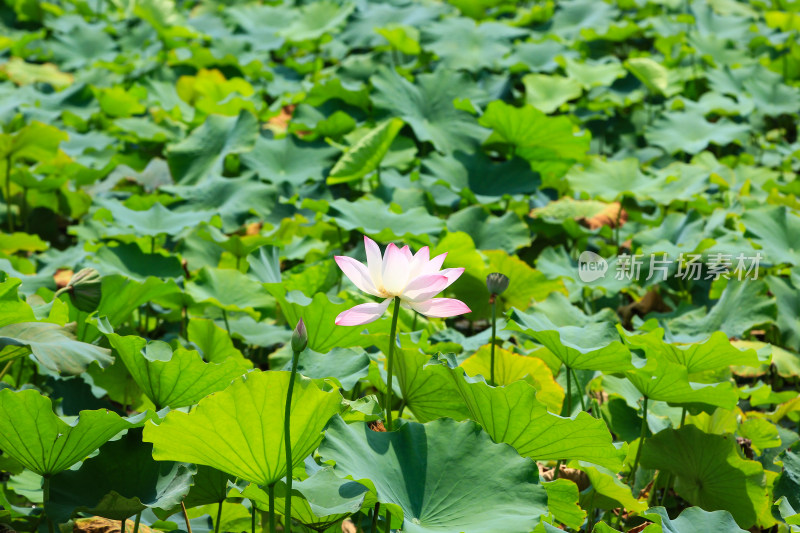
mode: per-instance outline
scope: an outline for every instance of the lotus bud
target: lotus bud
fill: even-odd
[[[306,327],[302,319],[300,319],[296,327],[293,332],[291,340],[291,347],[294,353],[298,353],[303,351],[307,347],[308,343],[308,335]]]
[[[73,276],[67,286],[55,293],[67,292],[74,306],[78,309],[85,312],[92,312],[97,309],[101,299],[102,293],[101,291],[102,279],[99,273],[94,268],[84,268]]]
[[[509,283],[509,278],[503,274],[495,272],[488,275],[486,279],[486,282],[489,293],[493,296],[502,294],[508,287]]]

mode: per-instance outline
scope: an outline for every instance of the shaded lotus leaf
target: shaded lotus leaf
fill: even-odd
[[[149,412],[126,419],[106,409],[82,411],[76,421],[70,424],[54,414],[51,400],[34,390],[24,390],[15,392],[10,389],[1,389],[0,397],[0,449],[34,472],[42,476],[56,474],[84,459],[112,437],[124,430],[142,426],[153,415]]]
[[[187,464],[153,461],[151,444],[142,443],[140,429],[128,431],[122,438],[104,444],[97,455],[84,461],[79,469],[63,471],[52,478],[50,486],[50,499],[45,505],[48,516],[58,523],[65,521],[76,512],[87,512],[95,515],[117,520],[126,519],[148,508],[170,509],[179,505],[190,490],[195,467]]]
[[[591,483],[592,489],[596,493],[594,502],[599,508],[610,509],[621,506],[630,511],[639,512],[644,511],[647,507],[647,502],[634,498],[631,488],[622,481],[616,472],[604,467],[584,461],[570,461],[569,466],[585,472]]]
[[[534,462],[521,458],[510,446],[495,443],[476,423],[442,419],[423,424],[407,422],[394,432],[374,432],[364,423],[347,424],[338,416],[330,424],[320,450],[323,460],[335,461],[334,471],[341,476],[347,476],[355,480],[368,479],[374,486],[379,502],[397,505],[402,509],[404,518],[402,530],[411,533],[457,531],[477,533],[501,530],[511,533],[528,533],[547,511],[547,496],[544,488],[538,482],[538,470]]]
[[[0,327],[0,363],[31,354],[38,363],[51,371],[69,374],[79,374],[85,371],[91,363],[96,362],[101,367],[106,368],[114,361],[108,349],[77,340],[70,329],[55,324],[43,322],[21,322]]]
[[[562,523],[573,529],[579,530],[586,518],[587,514],[579,505],[579,490],[577,485],[573,481],[562,478],[543,484],[548,496],[548,508],[557,520]]]
[[[707,511],[724,510],[731,512],[739,527],[749,528],[758,522],[770,521],[769,510],[770,505],[763,467],[759,462],[743,459],[738,452],[736,439],[731,435],[716,435],[706,434],[693,425],[687,425],[677,430],[669,429],[660,432],[647,440],[642,450],[640,465],[644,468],[657,469],[670,472],[675,478],[674,488],[677,494],[692,504],[700,507]]]
[[[230,117],[219,115],[209,115],[204,123],[183,140],[168,148],[167,159],[171,173],[176,183],[182,185],[190,185],[200,183],[211,175],[222,173],[225,157],[229,154],[236,154],[248,152],[254,148],[259,130],[258,122],[255,116],[248,111],[242,110],[238,116]]]
[[[268,139],[261,137],[257,140],[253,150],[241,156],[241,162],[248,168],[254,171],[261,180],[276,184],[287,183],[293,186],[298,187],[310,180],[321,183],[331,165],[330,161],[339,151],[321,142],[310,142],[299,140],[290,134],[282,139]]]
[[[226,311],[244,311],[254,317],[258,316],[258,309],[273,307],[274,302],[262,285],[238,270],[203,267],[196,276],[186,283],[186,293],[198,303],[212,305]]]
[[[234,379],[239,377],[248,370],[249,365],[243,364],[245,360],[227,359],[219,363],[204,362],[198,352],[179,348],[173,351],[169,344],[162,341],[148,341],[138,336],[122,336],[112,333],[107,335],[108,340],[125,364],[136,383],[158,409],[169,407],[173,409],[193,405],[209,394],[225,389]]]
[[[180,411],[171,411],[159,425],[146,425],[144,432],[144,441],[154,443],[153,456],[158,461],[171,460],[206,465],[253,483],[269,485],[285,477],[287,472],[283,434],[285,401],[291,373],[253,371],[220,392],[206,397],[188,414]],[[297,378],[291,403],[291,434],[294,468],[302,465],[305,459],[319,444],[322,438],[322,431],[330,418],[339,411],[341,398],[338,391],[323,392],[310,380]]]
[[[110,219],[108,225],[101,230],[104,236],[132,235],[154,237],[165,234],[173,236],[177,235],[187,228],[191,228],[203,222],[210,220],[214,213],[209,211],[177,212],[171,210],[160,203],[156,203],[146,210],[133,210],[116,201],[100,199],[95,199],[95,203],[101,207],[100,211],[94,216]]]
[[[397,239],[413,243],[430,244],[430,239],[428,235],[437,234],[441,231],[445,224],[443,220],[430,214],[424,207],[415,207],[398,212],[394,210],[387,204],[377,199],[361,199],[353,202],[340,198],[330,202],[330,210],[327,214],[335,220],[337,225],[346,230],[359,230],[379,241],[389,241]]]
[[[293,482],[292,519],[297,521],[317,531],[323,531],[352,514],[360,510],[369,491],[367,487],[355,481],[343,479],[335,474],[332,468],[328,467],[319,470],[304,480]],[[269,506],[268,492],[250,483],[242,492],[242,496],[254,500],[260,509],[267,510]],[[285,503],[286,485],[282,482],[278,482],[275,487],[275,509],[277,513],[285,516]]]

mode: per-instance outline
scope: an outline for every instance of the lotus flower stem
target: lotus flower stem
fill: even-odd
[[[291,510],[292,488],[292,469],[293,463],[291,447],[291,404],[294,385],[297,373],[297,368],[300,354],[306,347],[308,343],[308,335],[303,321],[301,318],[293,333],[291,343],[293,354],[292,359],[290,379],[288,387],[285,407],[284,428],[285,448],[287,471],[286,478],[285,515],[285,524],[284,529],[287,533],[291,533]]]
[[[391,531],[391,514],[387,508],[386,515],[386,520],[385,524],[384,533],[390,533]]]
[[[187,530],[188,533],[192,533],[192,530],[190,522],[187,511],[185,505],[183,501],[181,501],[181,507],[184,519],[186,524]]]
[[[643,410],[643,414],[641,430],[638,448],[632,468],[630,476],[630,486],[634,488],[636,474],[645,438],[646,437],[647,423],[648,397],[644,395]]]
[[[133,533],[138,533],[141,517],[142,512],[141,511],[136,515],[135,519]],[[220,503],[220,507],[221,509],[221,505]],[[219,521],[219,516],[218,519]]]
[[[377,501],[372,511],[372,516],[370,532],[373,533],[377,533],[377,526],[380,507],[380,503]]]
[[[50,499],[50,476],[46,474],[43,477],[43,482],[42,486],[43,494],[43,507],[46,506]],[[52,519],[44,513],[48,524],[49,533],[54,533],[54,525]]]
[[[215,533],[219,533],[222,513],[222,509],[224,500],[223,500],[219,502],[217,515],[215,523]],[[137,515],[137,525],[138,523],[138,519],[139,515]]]
[[[277,531],[276,523],[275,504],[275,496],[274,483],[268,485],[269,514],[269,533],[276,533]],[[262,518],[262,528],[263,526],[263,516]]]
[[[393,369],[393,359],[396,342],[397,325],[401,300],[398,298],[394,298],[394,303],[390,333],[390,342],[387,357],[387,390],[385,400],[385,409],[386,431],[392,431],[392,416],[391,412],[392,406],[392,391]]]
[[[584,390],[583,388],[579,388],[579,397],[581,405],[581,409],[586,412],[586,408],[584,398]],[[570,368],[567,369],[573,374],[573,375],[576,385],[580,387],[580,383],[578,379],[577,375],[574,369]]]
[[[256,533],[256,504],[254,500],[250,500],[251,506],[251,533]]]
[[[495,354],[496,332],[496,299],[493,294],[490,299],[492,312],[492,330],[491,337],[490,360],[490,385],[494,386],[496,385],[495,374]]]

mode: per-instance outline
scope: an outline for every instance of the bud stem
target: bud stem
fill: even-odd
[[[491,303],[492,313],[492,334],[491,338],[490,377],[490,385],[496,385],[495,376],[495,354],[496,332],[496,299],[493,294],[490,299]]]
[[[393,369],[393,358],[396,342],[397,324],[399,315],[400,299],[395,296],[394,302],[391,327],[390,332],[390,343],[387,358],[387,389],[385,399],[385,418],[387,431],[392,431],[392,415],[391,411],[392,405],[392,391]]]
[[[646,435],[647,425],[648,397],[644,396],[641,432],[637,451],[630,475],[630,484],[631,488],[634,488],[635,484],[636,473]]]
[[[286,462],[287,463],[285,507],[285,519],[284,532],[291,533],[291,510],[292,488],[292,458],[290,430],[291,403],[294,384],[296,378],[298,362],[301,351],[293,351],[290,379],[285,407],[284,429]]]

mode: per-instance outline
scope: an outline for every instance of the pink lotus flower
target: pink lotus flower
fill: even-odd
[[[335,256],[335,260],[343,272],[361,291],[385,299],[382,303],[369,303],[358,305],[339,314],[334,324],[348,326],[363,325],[374,321],[381,317],[395,297],[400,298],[402,307],[412,309],[426,316],[444,318],[471,312],[467,305],[455,298],[432,298],[453,283],[463,272],[465,268],[441,268],[447,254],[442,254],[430,259],[428,246],[422,248],[413,256],[408,246],[400,248],[393,244],[389,244],[383,257],[377,244],[366,236],[364,237],[367,259],[367,266],[349,257],[343,256]]]

